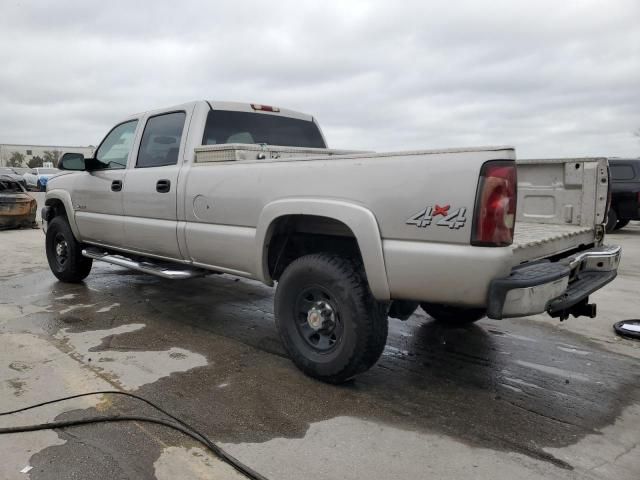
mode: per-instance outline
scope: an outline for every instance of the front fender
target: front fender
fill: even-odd
[[[80,240],[80,235],[76,224],[73,206],[69,192],[59,189],[55,189],[47,191],[45,199],[45,205],[48,206],[52,205],[56,200],[60,201],[64,206],[67,220],[76,239]]]
[[[259,218],[256,231],[256,240],[258,265],[256,266],[257,278],[267,284],[272,285],[273,281],[269,274],[267,253],[274,223],[278,218],[288,215],[310,215],[330,218],[341,222],[350,228],[354,235],[361,253],[366,274],[371,291],[375,298],[382,301],[387,301],[391,298],[387,277],[381,236],[375,216],[369,209],[347,201],[309,198],[288,198],[271,202],[264,207]]]

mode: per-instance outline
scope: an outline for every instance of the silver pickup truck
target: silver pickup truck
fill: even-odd
[[[277,284],[274,317],[283,342],[294,363],[307,374],[329,382],[342,382],[372,367],[385,347],[389,316],[406,320],[419,306],[437,321],[460,326],[487,317],[497,319],[547,312],[554,317],[595,316],[595,305],[588,303],[588,295],[615,278],[621,254],[619,247],[603,245],[608,196],[608,166],[605,158],[516,161],[513,147],[493,147],[377,153],[328,149],[323,135],[313,116],[265,105],[199,101],[127,117],[109,132],[91,159],[69,153],[60,161],[60,168],[74,173],[59,175],[48,183],[44,212],[47,257],[53,274],[64,282],[81,282],[89,273],[94,259],[172,279],[179,279],[220,272]]]

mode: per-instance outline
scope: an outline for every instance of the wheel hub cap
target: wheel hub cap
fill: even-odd
[[[313,307],[308,311],[307,318],[307,322],[312,329],[317,331],[323,329],[331,328],[335,323],[335,314],[330,304],[324,301],[320,301],[315,303]]]

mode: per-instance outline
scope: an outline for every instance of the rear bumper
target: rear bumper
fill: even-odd
[[[525,316],[546,312],[555,317],[567,318],[570,313],[575,315],[580,307],[579,314],[587,314],[588,309],[583,305],[590,294],[604,286],[616,277],[622,249],[618,246],[600,246],[581,252],[556,262],[545,261],[514,268],[508,277],[495,279],[490,284],[487,306],[487,317],[497,319]]]

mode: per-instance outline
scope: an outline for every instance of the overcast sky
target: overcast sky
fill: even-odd
[[[97,144],[112,125],[128,114],[197,99],[231,100],[271,104],[311,113],[318,118],[331,147],[386,150],[514,144],[518,157],[606,155],[611,156],[640,156],[640,139],[632,134],[640,128],[640,0],[562,1],[360,1],[199,1],[65,1],[35,2],[3,0],[0,18],[0,143]]]

